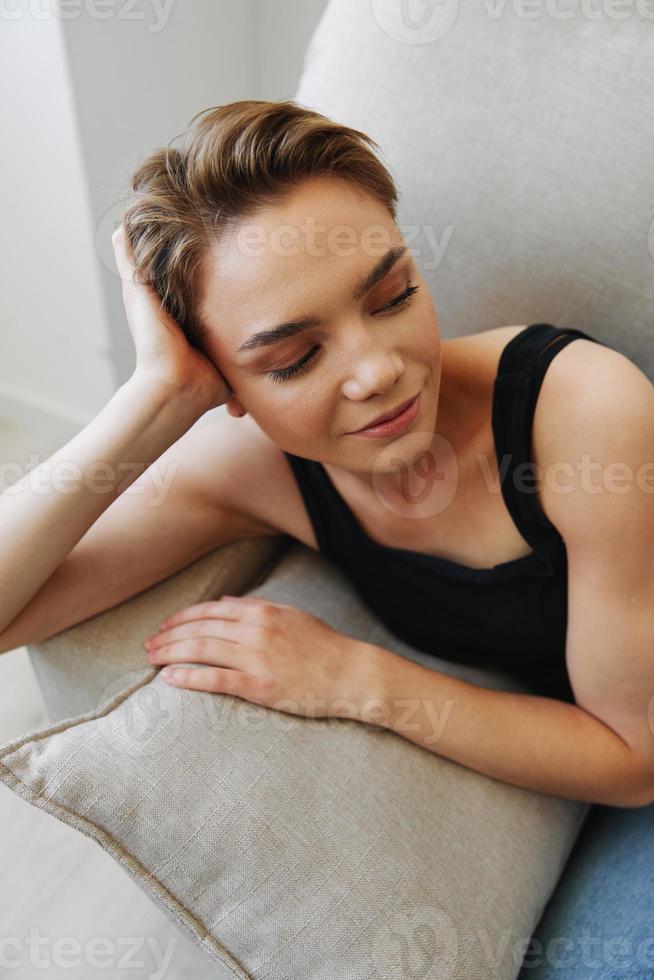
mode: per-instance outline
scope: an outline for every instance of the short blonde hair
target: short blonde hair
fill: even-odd
[[[374,152],[380,146],[367,134],[340,124],[293,101],[245,100],[207,109],[193,117],[179,149],[169,146],[155,150],[141,163],[131,178],[131,196],[122,221],[134,258],[137,280],[153,287],[166,308],[194,346],[199,346],[204,326],[199,315],[199,277],[204,256],[230,226],[264,206],[282,201],[303,178],[328,175],[349,181],[378,200],[395,220],[398,195],[392,176]]]

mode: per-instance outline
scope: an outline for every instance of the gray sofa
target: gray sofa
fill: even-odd
[[[306,608],[346,633],[383,645],[417,661],[491,687],[528,690],[496,670],[463,667],[410,649],[376,622],[335,567],[297,542],[283,536],[225,546],[129,601],[29,649],[53,724],[0,749],[0,778],[26,799],[96,840],[151,898],[166,923],[207,955],[200,975],[286,978],[517,977],[524,948],[560,878],[590,806],[505,785],[427,752],[391,733],[351,723],[322,728],[309,719],[281,729],[272,711],[250,710],[251,726],[224,719],[221,711],[236,698],[167,691],[143,658],[142,641],[169,612],[223,593],[259,595]],[[541,322],[578,327],[622,350],[654,379],[650,321],[654,297],[654,208],[647,180],[654,136],[641,120],[653,96],[654,23],[638,17],[588,19],[577,1],[567,4],[571,17],[525,17],[516,4],[492,14],[486,4],[401,4],[388,0],[331,0],[309,46],[296,99],[374,136],[401,189],[399,223],[433,292],[444,337],[457,336],[506,324]],[[137,696],[155,693],[146,734],[127,730]],[[226,831],[224,837],[208,836],[205,812]]]

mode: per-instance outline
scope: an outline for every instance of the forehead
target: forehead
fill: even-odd
[[[304,182],[284,201],[259,210],[236,225],[208,254],[202,268],[200,314],[212,336],[223,350],[234,350],[253,331],[290,316],[318,312],[330,303],[351,297],[351,285],[371,268],[392,245],[404,243],[393,218],[381,203],[346,182],[328,177]]]

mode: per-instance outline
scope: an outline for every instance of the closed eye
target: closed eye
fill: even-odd
[[[282,382],[307,371],[310,363],[319,349],[319,345],[314,345],[300,360],[289,366],[271,371],[267,372],[272,379],[277,382]],[[377,311],[375,315],[380,312],[391,310],[395,312],[409,305],[414,294],[419,290],[420,286],[416,285],[409,285],[403,293],[391,300]]]

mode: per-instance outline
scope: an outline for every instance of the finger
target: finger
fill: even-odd
[[[125,232],[124,226],[122,225],[114,231],[112,238],[112,243],[117,267],[120,276],[123,281],[132,282],[135,269],[135,265],[130,245]]]
[[[163,630],[151,637],[147,638],[144,645],[150,650],[156,650],[168,644],[187,639],[203,637],[221,639],[236,643],[243,630],[242,624],[235,620],[214,618],[210,620],[204,619],[181,623]]]
[[[215,617],[236,619],[242,611],[242,603],[246,601],[246,597],[237,597],[224,595],[217,600],[211,600],[189,606],[165,618],[160,624],[160,629],[190,621]]]
[[[243,648],[234,643],[213,638],[198,637],[168,644],[148,654],[149,662],[154,666],[191,662],[205,663],[217,666],[223,666],[235,669],[243,669],[244,664],[243,655]]]
[[[243,672],[219,667],[193,668],[179,667],[173,669],[167,668],[161,672],[162,679],[176,686],[200,691],[238,695],[243,691],[243,680],[245,676]]]
[[[247,595],[235,596],[225,594],[217,599],[207,601],[187,607],[165,618],[160,625],[164,626],[189,619],[203,618],[205,615],[225,617],[227,612],[227,618],[237,617],[242,614],[244,605],[270,605],[288,609],[296,608],[287,604],[276,602],[256,596]]]

